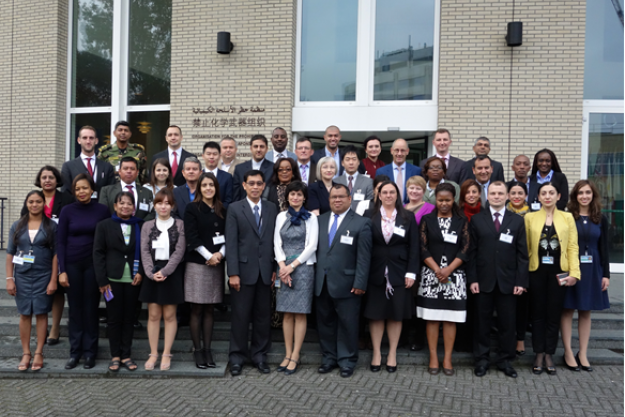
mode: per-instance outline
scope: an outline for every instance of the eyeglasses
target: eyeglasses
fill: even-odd
[[[429,166],[428,169],[428,171],[436,171],[443,170],[442,166]]]
[[[251,187],[258,186],[260,187],[261,186],[265,183],[261,181],[253,182],[255,181],[251,181],[249,182],[245,182],[245,184]]]

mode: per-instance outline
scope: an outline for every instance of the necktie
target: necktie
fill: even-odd
[[[258,230],[258,231],[260,235],[261,229],[261,224],[260,220],[259,209],[258,205],[255,205],[254,208],[254,214]]]
[[[404,190],[403,181],[402,168],[397,168],[398,172],[396,178],[396,184],[398,187],[400,191],[401,200],[403,203],[404,197]]]
[[[177,157],[177,153],[175,151],[173,152],[172,153],[173,158],[172,167],[172,177],[176,175],[178,167]]]
[[[87,169],[91,177],[92,175],[92,178],[94,174],[93,169],[91,163],[91,159],[93,158],[87,158]]]
[[[126,185],[125,187],[127,188],[128,192],[129,192],[134,195],[133,190],[133,186],[131,185]],[[133,211],[133,216],[136,212],[136,201],[135,203],[135,209]]]
[[[284,155],[282,153],[278,153],[280,154],[277,154],[276,161],[277,161],[282,158],[284,158]]]
[[[334,216],[335,218],[330,230],[329,235],[329,246],[331,246],[334,238],[336,234],[338,225],[338,220],[339,216],[338,214],[334,214]]]
[[[348,179],[349,179],[348,186],[350,193],[351,195],[353,188],[353,176],[349,176]]]
[[[129,192],[133,193],[133,186],[131,185],[126,185],[126,189],[127,188]]]
[[[497,233],[499,233],[501,224],[499,218],[500,214],[501,213],[497,212],[495,214],[494,212],[495,219],[494,223],[495,227]]]
[[[301,164],[300,166],[302,181],[308,183],[307,174],[306,175],[306,170],[308,166],[308,165]]]

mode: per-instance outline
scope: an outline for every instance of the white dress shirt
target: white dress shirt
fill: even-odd
[[[208,173],[212,173],[217,179],[219,168],[215,168],[214,170],[209,170],[207,167],[206,169],[205,167],[204,172]]]
[[[349,209],[344,212],[345,213],[339,214],[337,221],[337,233],[343,220],[350,209]],[[335,220],[335,214],[337,213],[331,212],[330,220],[329,222],[328,229],[328,233],[329,233]]]
[[[168,147],[168,151],[170,167],[171,167],[175,164],[173,164],[174,160],[173,152],[176,152],[176,164],[178,165],[178,169],[180,169],[183,167],[180,167],[180,162],[182,147],[177,148],[179,149],[173,150],[172,148]]]
[[[310,182],[310,159],[308,162],[304,163],[298,160],[297,163],[298,167],[300,171],[300,175],[303,179],[305,172],[307,181],[306,182],[308,185]],[[303,164],[304,168],[302,170],[302,166]]]
[[[261,161],[257,162],[252,158],[252,169],[256,170],[260,170],[263,162],[265,159],[264,157]]]
[[[325,156],[330,157],[332,157],[335,161],[337,168],[334,178],[337,178],[339,175],[339,173],[341,165],[340,154],[338,148],[337,149],[335,153],[333,154],[329,151],[327,147],[324,148],[325,152]]]
[[[393,182],[395,182],[400,189],[405,189],[405,184],[407,179],[406,176],[407,175],[406,170],[406,165],[405,161],[401,166],[396,165],[395,162],[392,162],[393,174]],[[397,184],[397,175],[400,168],[402,171],[402,180],[403,180],[402,184]]]
[[[436,153],[436,157],[437,157],[444,160],[445,164],[446,164],[446,168],[450,167],[449,166],[449,162],[450,156],[449,152],[446,156],[441,156],[440,154]]]
[[[490,211],[493,222],[495,221],[495,213],[499,213],[500,214],[499,219],[500,224],[504,223],[503,222],[504,215],[506,210],[504,205],[501,210],[497,211],[492,208],[492,206],[489,206]]]
[[[90,157],[86,155],[83,153],[81,153],[80,156],[83,163],[88,170],[87,165],[89,158],[91,159],[90,161],[93,172],[93,178],[94,182],[97,182],[97,173],[96,158],[95,154]]]
[[[137,187],[135,182],[129,183],[128,184],[120,180],[122,191],[128,191],[127,186],[132,186],[132,191],[134,195],[135,210],[137,210],[139,206],[138,196]]]

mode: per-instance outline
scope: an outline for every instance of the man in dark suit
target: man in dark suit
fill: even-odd
[[[319,216],[318,262],[316,267],[315,286],[317,324],[319,339],[323,357],[318,373],[327,373],[339,366],[341,377],[350,377],[358,360],[358,327],[361,299],[367,287],[369,273],[372,242],[371,220],[358,215],[350,208],[351,200],[348,188],[341,184],[335,184],[330,191],[330,201],[331,211]]]
[[[316,173],[316,163],[311,161],[311,157],[313,153],[312,148],[312,142],[306,137],[299,137],[296,142],[295,151],[297,157],[296,162],[300,171],[300,175],[303,181],[308,185],[312,184],[317,180]]]
[[[74,178],[81,173],[85,173],[92,176],[95,184],[95,189],[92,198],[97,200],[99,196],[99,192],[101,188],[115,183],[115,174],[113,166],[107,162],[97,159],[95,155],[95,147],[98,142],[98,138],[95,128],[88,126],[84,126],[80,129],[77,141],[81,148],[81,154],[77,158],[63,163],[61,172],[63,183],[62,191],[72,194],[71,189]]]
[[[199,192],[198,185],[198,181],[202,171],[201,164],[199,160],[194,156],[186,158],[181,169],[183,177],[186,180],[184,184],[174,189],[173,192],[176,204],[176,213],[179,218],[183,220],[186,207],[190,202],[194,200],[196,192]]]
[[[280,127],[276,127],[272,132],[271,140],[273,149],[266,154],[265,158],[271,162],[275,163],[281,158],[291,158],[296,160],[296,154],[286,149],[288,142],[288,136],[286,130]]]
[[[256,169],[245,172],[242,184],[247,197],[242,200],[233,202],[227,212],[226,225],[226,235],[227,269],[231,294],[232,317],[229,353],[230,371],[234,377],[241,374],[244,361],[250,356],[253,363],[261,373],[269,373],[270,369],[267,363],[267,354],[271,347],[271,288],[275,278],[275,266],[273,238],[276,218],[278,213],[277,208],[273,203],[260,199],[265,186],[264,174]],[[253,324],[251,347],[248,349],[248,336],[250,320]]]
[[[449,151],[449,148],[452,142],[450,131],[444,128],[439,128],[434,135],[433,144],[436,150],[435,156],[443,160],[446,165],[446,179],[460,184],[460,173],[465,162],[458,158],[452,156]],[[423,172],[425,164],[428,158],[424,158],[420,163],[420,167]]]
[[[514,159],[511,168],[514,173],[514,179],[506,183],[506,186],[509,187],[512,182],[517,182],[525,184],[528,194],[526,197],[526,201],[530,204],[536,200],[537,202],[536,196],[537,186],[533,191],[534,199],[530,199],[529,195],[530,181],[530,175],[531,168],[530,159],[525,155],[517,155]]]
[[[155,215],[149,216],[153,211],[153,195],[151,190],[135,183],[139,173],[139,163],[133,156],[125,156],[120,161],[120,167],[118,172],[121,182],[101,188],[99,203],[107,205],[112,215],[115,214],[114,204],[116,196],[122,191],[128,191],[134,195],[135,208],[135,212],[134,216],[143,219],[151,219]]]
[[[357,170],[360,163],[357,150],[353,145],[349,145],[344,148],[342,156],[342,165],[345,172],[334,180],[337,183],[342,184],[347,186],[350,192],[350,196],[352,200],[351,208],[355,211],[360,201],[373,200],[373,180],[369,177],[362,174],[359,174]]]
[[[244,175],[251,170],[258,170],[262,172],[264,177],[265,182],[269,181],[273,173],[273,162],[264,159],[268,149],[268,141],[266,137],[260,134],[252,136],[250,143],[250,148],[252,155],[252,159],[244,162],[236,166],[233,177],[233,201],[239,201],[245,198],[246,194],[242,185],[244,181]]]
[[[219,143],[210,141],[204,144],[203,149],[202,157],[205,163],[205,167],[204,172],[210,172],[214,174],[219,185],[220,199],[226,209],[232,201],[233,187],[233,178],[229,173],[218,168],[220,160],[221,149]]]
[[[472,169],[475,179],[482,188],[480,196],[481,202],[481,207],[487,207],[488,203],[488,192],[490,183],[495,181],[492,177],[493,172],[492,161],[489,157],[484,155],[479,155],[474,161],[474,166]]]
[[[474,372],[477,377],[485,376],[490,364],[490,329],[494,311],[497,311],[497,322],[499,351],[496,365],[506,375],[514,378],[518,375],[510,363],[515,357],[516,335],[516,297],[522,295],[528,286],[529,278],[529,264],[525,226],[523,218],[505,209],[507,194],[505,183],[501,181],[494,181],[490,184],[488,193],[489,209],[483,210],[472,217],[470,224],[470,240],[475,252],[474,261],[469,264],[467,280],[471,291],[476,297],[477,310],[475,328],[474,354],[476,365]]]
[[[399,138],[394,141],[391,149],[391,153],[393,157],[393,162],[389,164],[377,169],[375,176],[386,175],[397,185],[400,190],[403,203],[407,204],[409,201],[406,190],[406,180],[412,176],[421,175],[421,168],[406,162],[409,151],[407,143],[404,139]]]
[[[330,126],[325,130],[324,137],[326,144],[324,148],[316,150],[312,156],[311,159],[316,165],[320,159],[327,156],[333,158],[338,168],[335,178],[344,173],[344,169],[341,163],[341,158],[342,152],[339,148],[339,144],[341,139],[341,134],[340,129],[336,126]],[[364,164],[361,162],[358,169],[358,173],[364,174],[366,171]]]
[[[477,179],[473,173],[473,168],[476,158],[480,156],[487,156],[490,152],[490,140],[486,137],[483,136],[476,139],[473,149],[476,156],[470,160],[466,161],[461,169],[459,182],[456,182],[460,185],[468,179]],[[492,174],[492,181],[504,181],[505,183],[503,165],[499,162],[491,159],[493,171]]]
[[[168,126],[166,133],[166,141],[169,147],[165,150],[155,154],[152,159],[149,169],[151,170],[153,163],[156,159],[163,158],[167,159],[169,161],[172,173],[174,184],[178,187],[184,184],[185,180],[182,174],[183,167],[185,159],[194,155],[182,148],[182,142],[183,138],[181,128],[175,125]]]

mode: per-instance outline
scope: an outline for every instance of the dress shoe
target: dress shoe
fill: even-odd
[[[516,350],[516,355],[519,356],[524,356],[526,352],[524,351],[526,350]]]
[[[242,371],[242,367],[243,368],[241,364],[231,364],[230,367],[230,372],[232,376],[237,376],[241,375]]]
[[[108,317],[106,316],[103,316],[99,317],[99,323],[103,324],[107,324],[108,320]]]
[[[501,368],[498,369],[503,372],[506,376],[513,378],[517,378],[517,373],[513,367],[509,366]]]
[[[59,343],[59,339],[58,337],[56,338],[47,338],[46,343],[50,346],[51,346],[55,345]]]
[[[208,368],[216,368],[216,364],[214,361],[212,354],[212,350],[210,349],[204,349],[204,354]]]
[[[410,351],[416,352],[417,351],[421,351],[424,347],[425,346],[421,343],[413,343],[410,347]]]
[[[290,359],[285,357],[283,361],[287,361],[287,364],[283,366],[281,365],[279,365],[276,369],[277,372],[284,372],[286,369],[289,363]]]
[[[397,370],[397,365],[393,366],[386,365],[386,369],[388,373],[395,373]]]
[[[65,365],[65,369],[70,370],[70,369],[74,369],[78,364],[79,363],[79,359],[78,358],[74,358],[72,357],[67,361]]]
[[[428,368],[428,373],[432,375],[438,375],[440,371],[440,367],[438,368]]]
[[[269,366],[266,362],[261,362],[256,365],[256,366],[259,371],[260,372],[264,374],[268,374],[272,371],[271,370]]]
[[[193,351],[196,367],[199,369],[206,369],[208,368],[208,364],[206,363],[206,359],[204,355],[204,351],[201,349],[196,349]]]
[[[576,359],[576,363],[575,366],[572,366],[567,363],[566,359],[566,355],[563,355],[563,361],[565,365],[566,368],[570,370],[575,372],[579,372],[580,370],[580,368],[578,364],[577,357],[574,359]]]
[[[443,373],[447,376],[453,376],[455,373],[455,371],[452,367],[451,369],[445,368],[443,366]]]
[[[486,366],[480,365],[475,367],[474,372],[475,376],[480,377],[482,377],[486,375],[488,369]]]
[[[376,365],[370,364],[370,371],[373,372],[379,372],[381,369],[381,365]]]
[[[142,323],[138,320],[136,320],[133,325],[134,329],[138,330],[143,328],[143,327]]]
[[[575,357],[577,363],[581,368],[583,370],[588,372],[592,372],[593,370],[591,366],[584,366],[582,365],[580,360],[579,359],[579,352],[578,352]]]
[[[345,367],[341,367],[340,370],[340,376],[344,378],[347,378],[352,376],[354,371],[353,368]]]
[[[323,374],[329,373],[330,372],[338,367],[338,365],[334,364],[335,365],[323,364],[318,368],[318,373]]]
[[[85,360],[83,367],[85,369],[90,369],[94,367],[95,365],[95,358],[93,357],[86,357]]]
[[[286,368],[284,372],[285,375],[291,375],[297,372],[300,361],[298,361],[290,360],[290,362],[296,363],[295,368],[292,369]]]

